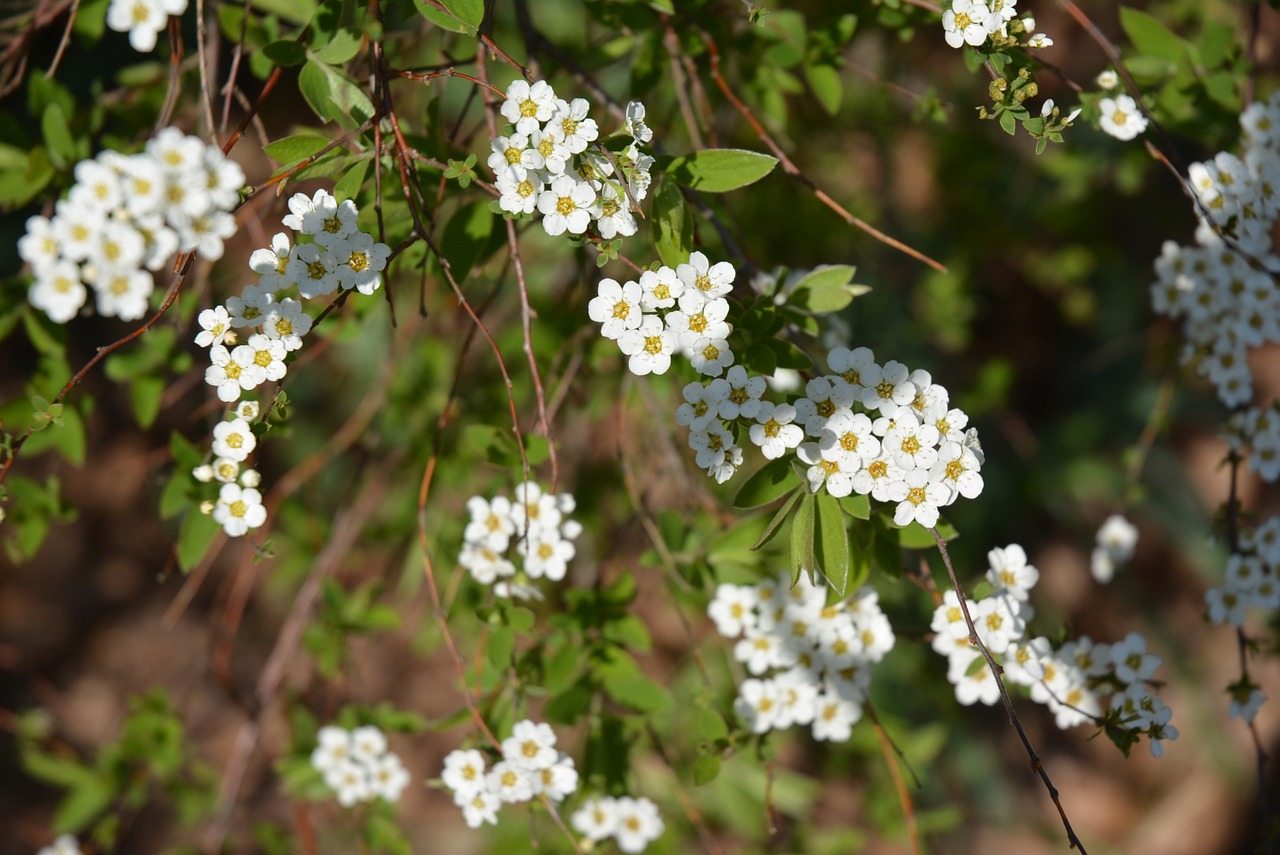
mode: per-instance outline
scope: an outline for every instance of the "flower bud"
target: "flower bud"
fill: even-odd
[[[197,467],[192,470],[192,476],[198,481],[202,483],[208,483],[214,478],[214,470],[212,466],[207,463]]]
[[[236,415],[241,418],[247,421],[251,421],[257,418],[260,412],[260,407],[258,401],[244,400],[238,406],[236,410]]]
[[[215,501],[209,500],[201,501],[199,508],[201,513],[205,515],[211,515],[216,505]]]
[[[1096,84],[1103,90],[1110,90],[1116,87],[1119,81],[1117,72],[1111,69],[1107,69],[1097,75],[1095,79]]]
[[[1041,118],[1048,118],[1051,114],[1054,107],[1054,103],[1053,99],[1047,99],[1042,106],[1041,111]]]
[[[246,469],[240,476],[240,481],[243,487],[248,488],[257,488],[262,480],[260,474],[257,470],[251,469]]]

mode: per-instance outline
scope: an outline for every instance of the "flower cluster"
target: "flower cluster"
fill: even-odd
[[[1239,537],[1241,551],[1230,556],[1227,563],[1223,586],[1209,588],[1205,594],[1208,618],[1212,623],[1243,627],[1249,607],[1254,607],[1268,611],[1280,608],[1280,517],[1272,516],[1257,526],[1242,528]]]
[[[636,101],[627,105],[625,125],[617,134],[632,141],[616,153],[597,142],[600,132],[595,121],[588,117],[589,101],[578,97],[569,102],[559,98],[547,81],[528,82],[520,78],[509,85],[500,113],[512,124],[511,132],[492,140],[488,165],[495,175],[501,209],[517,215],[541,212],[544,230],[553,237],[567,232],[581,236],[593,223],[596,234],[605,239],[636,234],[637,224],[631,209],[647,196],[654,159],[639,148],[652,139],[652,130],[644,123],[645,107]]]
[[[201,483],[217,482],[221,484],[216,502],[206,502],[204,508],[223,529],[228,536],[239,537],[265,523],[266,513],[258,487],[261,479],[256,469],[242,467],[256,447],[258,441],[249,424],[258,417],[259,409],[257,402],[244,401],[214,428],[211,452],[214,457],[212,463],[204,463],[194,469],[191,475]]]
[[[572,816],[570,821],[574,829],[583,834],[594,844],[612,837],[618,845],[619,850],[625,853],[640,853],[654,840],[661,836],[665,827],[657,807],[650,799],[643,797],[605,797],[589,797]]]
[[[284,233],[275,234],[269,247],[253,251],[248,267],[259,276],[257,285],[246,286],[240,295],[199,313],[197,320],[201,330],[194,339],[197,345],[208,348],[210,364],[205,371],[205,382],[216,389],[219,400],[238,404],[235,418],[214,428],[213,463],[196,469],[194,476],[204,483],[214,480],[224,483],[212,512],[229,536],[241,536],[265,522],[256,471],[236,472],[256,443],[248,424],[259,416],[258,402],[240,399],[243,393],[285,378],[287,356],[300,348],[313,320],[303,309],[301,300],[284,295],[294,288],[302,299],[326,295],[340,288],[370,294],[379,288],[390,249],[356,226],[357,208],[350,200],[340,202],[322,188],[311,197],[299,192],[288,201],[290,213],[281,220],[284,226],[297,232],[296,241]],[[240,442],[231,446],[224,436]]]
[[[189,0],[112,0],[107,10],[106,25],[115,32],[128,33],[131,46],[137,51],[149,52],[155,48],[158,34],[165,29],[171,15],[179,16],[186,12]]]
[[[379,798],[392,803],[396,802],[409,782],[409,775],[398,756],[389,750],[386,736],[379,728],[369,725],[350,730],[334,726],[322,727],[318,734],[318,744],[311,756],[311,765],[323,775],[326,785],[335,792],[338,801],[344,808],[363,802],[371,802]]]
[[[536,579],[562,580],[575,553],[574,541],[582,531],[581,523],[568,518],[576,506],[574,497],[567,493],[556,494],[544,493],[538,483],[526,482],[516,486],[514,502],[500,495],[491,500],[476,495],[467,501],[469,521],[464,531],[464,540],[458,560],[478,583],[488,585],[496,582],[495,591],[499,596],[523,599],[541,599],[542,595],[532,583]],[[522,561],[519,569],[507,554],[512,550]]]
[[[1057,726],[1064,729],[1104,718],[1102,703],[1107,701],[1116,726],[1128,731],[1135,740],[1140,732],[1149,736],[1151,753],[1158,758],[1163,752],[1162,741],[1177,739],[1179,730],[1169,723],[1173,712],[1159,697],[1149,693],[1148,683],[1163,660],[1146,651],[1146,641],[1137,633],[1130,633],[1123,641],[1111,645],[1096,643],[1088,636],[1080,636],[1055,650],[1047,637],[1025,637],[1034,612],[1027,599],[1039,578],[1039,571],[1029,563],[1021,546],[1014,544],[988,552],[989,567],[986,579],[993,589],[986,597],[965,603],[979,637],[1002,668],[1006,683],[1028,687],[1032,700],[1046,705],[1054,714]],[[995,704],[1000,700],[999,687],[980,651],[970,644],[969,629],[959,599],[953,591],[947,591],[932,617],[933,649],[948,659],[948,677],[961,704]]]
[[[1180,321],[1188,343],[1181,358],[1214,385],[1220,399],[1230,408],[1248,404],[1253,396],[1253,380],[1247,361],[1248,349],[1280,340],[1280,291],[1273,280],[1280,269],[1280,257],[1272,252],[1272,229],[1280,213],[1280,96],[1279,92],[1267,102],[1254,102],[1240,116],[1244,154],[1219,153],[1210,161],[1190,165],[1188,179],[1195,194],[1200,221],[1195,245],[1183,246],[1169,240],[1154,264],[1157,278],[1151,289],[1154,311]]]
[[[755,734],[801,725],[810,726],[815,739],[842,742],[850,738],[852,725],[860,720],[873,666],[895,645],[895,636],[872,588],[862,587],[847,600],[827,605],[825,586],[812,584],[804,575],[792,588],[787,574],[752,586],[721,584],[707,610],[722,636],[739,639],[734,647],[734,655],[753,676],[741,682],[734,711]]]
[[[79,312],[87,298],[86,284],[94,289],[98,314],[134,321],[144,316],[155,285],[150,271],[158,271],[176,251],[193,251],[212,261],[223,255],[223,241],[237,230],[231,210],[236,206],[245,177],[240,167],[216,147],[168,127],[147,143],[144,151],[129,156],[110,150],[75,165],[75,181],[66,199],[57,202],[53,217],[31,216],[18,246],[19,254],[31,267],[34,278],[27,298],[57,323],[66,323]]]
[[[967,44],[974,47],[981,47],[991,38],[994,49],[1019,43],[1015,37],[1020,34],[1029,34],[1035,29],[1035,19],[1030,15],[1017,20],[1016,0],[952,0],[950,7],[941,15],[947,44],[955,49]],[[1043,33],[1035,33],[1021,46],[1033,49],[1047,48],[1053,44],[1053,40]]]
[[[1275,482],[1280,476],[1280,413],[1274,403],[1267,409],[1252,407],[1234,412],[1227,423],[1227,439],[1233,451],[1241,452],[1248,448],[1247,460],[1251,469],[1264,481]]]
[[[485,756],[476,749],[456,749],[445,757],[442,782],[453,793],[455,804],[462,809],[468,827],[476,828],[485,823],[497,824],[497,810],[504,804],[521,803],[542,796],[557,804],[577,789],[579,777],[572,758],[556,749],[556,736],[550,725],[524,720],[514,724],[511,736],[502,741],[502,759],[487,770]]]
[[[1106,519],[1096,534],[1096,545],[1091,554],[1091,572],[1096,581],[1105,585],[1110,582],[1117,567],[1127,562],[1132,558],[1138,537],[1138,529],[1122,516],[1113,514]]]
[[[588,303],[588,317],[601,325],[602,336],[616,342],[628,359],[628,367],[635,375],[663,374],[669,369],[672,355],[678,351],[688,358],[699,373],[718,378],[735,360],[727,340],[733,328],[726,320],[729,309],[727,295],[731,292],[737,271],[727,262],[711,263],[703,253],[694,250],[685,264],[644,271],[637,281],[618,282],[609,278],[601,279],[596,297]]]

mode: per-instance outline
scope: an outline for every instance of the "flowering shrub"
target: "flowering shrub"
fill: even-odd
[[[1262,60],[1275,12],[1241,3],[1239,28],[1217,7],[954,0],[765,7],[724,2],[570,3],[114,0],[40,7],[0,28],[0,91],[13,109],[0,128],[0,194],[15,252],[0,298],[4,401],[0,401],[0,537],[16,572],[0,582],[22,687],[0,719],[16,744],[23,851],[516,852],[856,851],[868,847],[1008,849],[1052,827],[1061,847],[1140,849],[1115,828],[1142,828],[1141,812],[1180,822],[1183,779],[1258,801],[1257,823],[1223,830],[1219,847],[1275,844],[1266,772],[1272,724],[1266,679],[1280,597],[1280,416],[1276,381],[1280,92]],[[68,625],[103,659],[41,665],[82,640],[30,641]],[[1123,791],[1124,822],[1083,808],[1104,786]],[[1163,770],[1117,762],[1141,743]]]

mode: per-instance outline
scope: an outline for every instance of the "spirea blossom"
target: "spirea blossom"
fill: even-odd
[[[389,750],[386,735],[377,727],[366,725],[350,730],[335,726],[323,726],[317,735],[318,744],[311,754],[311,765],[322,774],[326,785],[333,791],[339,804],[345,807],[381,799],[393,803],[397,802],[411,778],[398,756]]]
[[[236,230],[231,212],[245,179],[241,168],[218,148],[173,128],[164,128],[151,140],[144,151],[128,156],[108,150],[75,166],[75,181],[66,198],[55,205],[53,217],[34,216],[27,221],[25,235],[18,242],[18,254],[30,266],[33,278],[27,299],[57,323],[64,323],[77,316],[92,289],[99,314],[133,322],[146,316],[154,288],[153,273],[161,270],[176,251],[190,251],[211,260],[222,257],[223,241]]]
[[[513,500],[500,495],[490,500],[478,495],[466,502],[469,516],[458,561],[481,584],[493,584],[498,595],[526,599],[542,597],[532,582],[540,579],[559,581],[564,579],[570,562],[577,552],[574,543],[581,531],[581,525],[569,517],[576,507],[573,496],[567,493],[555,494],[544,493],[538,483],[529,482],[518,485]]]

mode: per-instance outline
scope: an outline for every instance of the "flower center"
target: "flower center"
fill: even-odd
[[[709,361],[713,361],[718,360],[720,353],[717,347],[714,345],[709,344],[703,350],[702,354],[705,359]]]
[[[516,189],[518,194],[522,197],[527,198],[534,193],[534,187],[531,181],[526,179],[519,184]]]
[[[509,165],[519,164],[522,158],[523,151],[512,146],[505,149],[504,156]]]
[[[910,489],[907,495],[907,500],[917,506],[926,501],[926,493],[924,488],[916,487]]]
[[[629,303],[619,301],[614,307],[612,314],[614,318],[623,319],[628,317],[630,310]]]
[[[965,13],[957,13],[955,16],[955,20],[956,28],[960,30],[966,29],[971,25],[972,21],[971,17]]]
[[[840,440],[841,447],[848,451],[852,452],[857,450],[859,439],[857,435],[851,432],[843,435]]]
[[[237,500],[229,505],[229,510],[232,516],[239,518],[245,517],[248,509],[247,506],[243,501]]]
[[[560,197],[555,208],[559,214],[567,216],[576,210],[577,206],[572,197]]]
[[[356,272],[362,272],[367,268],[369,263],[367,254],[363,252],[352,252],[347,262],[349,267]]]
[[[254,361],[258,366],[265,368],[269,366],[273,361],[272,354],[267,350],[260,350],[255,352]]]
[[[530,118],[535,117],[538,111],[538,104],[531,99],[527,99],[521,102],[519,111],[521,116]]]
[[[315,261],[308,264],[306,268],[310,279],[317,280],[324,278],[328,273],[327,269],[323,263],[319,261]]]
[[[664,301],[670,299],[670,290],[667,284],[663,283],[659,283],[653,290],[653,294],[656,299]]]
[[[775,419],[771,418],[764,424],[764,432],[767,437],[777,437],[781,426]]]
[[[662,338],[658,336],[645,337],[644,351],[650,354],[655,355],[661,353],[663,345]]]
[[[875,387],[877,395],[881,398],[887,400],[891,398],[893,394],[895,386],[894,384],[886,381],[880,383]]]
[[[713,286],[708,274],[703,273],[695,278],[695,287],[702,291],[709,291]]]
[[[243,437],[237,433],[232,433],[226,439],[226,445],[231,448],[237,449],[243,447]],[[240,367],[237,363],[236,367],[237,371]]]
[[[227,378],[233,380],[238,380],[241,374],[242,368],[238,363],[230,362],[224,368],[224,372]],[[239,447],[238,442],[239,438],[238,435],[233,435],[234,441],[234,445],[232,439],[228,439],[228,444],[232,447]]]

